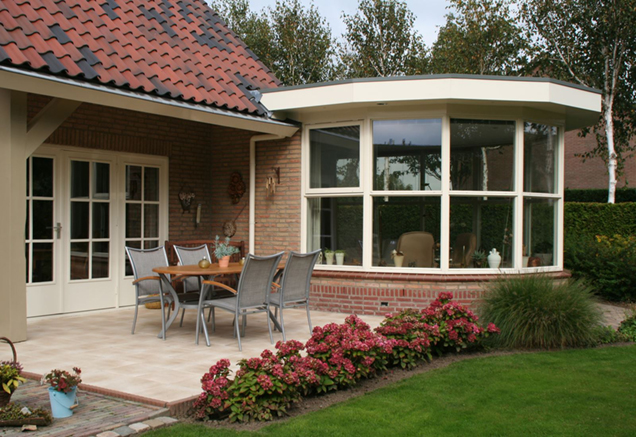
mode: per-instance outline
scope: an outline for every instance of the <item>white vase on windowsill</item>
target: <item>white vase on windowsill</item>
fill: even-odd
[[[491,268],[498,269],[501,263],[501,256],[497,250],[493,248],[487,258],[490,269]]]
[[[334,252],[325,252],[325,256],[326,264],[329,265],[333,265],[334,257]]]
[[[344,265],[344,261],[345,253],[343,252],[337,252],[335,253],[336,261],[337,265]]]

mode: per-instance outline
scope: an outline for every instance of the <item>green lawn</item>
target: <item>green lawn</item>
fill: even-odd
[[[212,430],[200,425],[178,425],[144,434],[148,436],[242,436],[246,435],[305,436],[421,436],[453,435],[470,436],[480,435],[497,436],[523,435],[636,436],[636,346],[631,346],[515,355],[466,360],[447,367],[416,376],[380,390],[280,424],[272,424],[256,433]]]

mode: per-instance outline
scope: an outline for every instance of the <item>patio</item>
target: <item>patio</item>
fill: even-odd
[[[236,339],[232,335],[232,315],[224,311],[216,311],[216,332],[210,333],[211,347],[206,347],[203,337],[195,346],[195,311],[186,311],[183,327],[178,327],[178,318],[169,330],[165,342],[157,337],[161,327],[158,310],[140,308],[135,335],[130,334],[134,308],[124,308],[28,319],[28,341],[16,344],[18,358],[27,373],[45,374],[54,368],[70,369],[75,366],[82,369],[83,383],[97,387],[104,393],[118,392],[128,399],[149,402],[158,405],[173,404],[200,394],[200,378],[218,359],[227,358],[234,364],[240,359],[257,356],[266,348],[274,349],[270,342],[264,314],[249,316],[245,335],[242,339],[243,351],[239,352]],[[285,311],[285,323],[287,338],[305,341],[310,337],[304,309]],[[331,322],[342,323],[348,314],[311,311],[312,326],[321,326]],[[373,328],[383,319],[378,316],[360,316]],[[274,343],[282,339],[282,334],[274,330]]]

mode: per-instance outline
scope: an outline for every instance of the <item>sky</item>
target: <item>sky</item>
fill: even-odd
[[[445,15],[449,12],[446,8],[448,4],[448,0],[405,0],[406,4],[416,17],[415,27],[422,36],[427,46],[430,47],[436,40],[439,27],[445,24]],[[345,28],[344,24],[341,19],[342,11],[349,15],[353,15],[357,12],[358,0],[315,0],[314,4],[317,8],[322,16],[325,17],[331,28],[333,37],[338,37],[344,32]],[[276,0],[249,0],[251,9],[258,11],[265,7],[271,6],[275,6]],[[300,0],[303,5],[309,6],[311,2],[310,0]]]

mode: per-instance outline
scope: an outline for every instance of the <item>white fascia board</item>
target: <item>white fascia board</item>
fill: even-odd
[[[290,137],[298,130],[297,126],[278,121],[258,119],[258,117],[198,104],[190,104],[137,92],[127,91],[84,82],[40,74],[35,72],[25,72],[7,67],[0,67],[0,88],[54,97],[64,99],[129,110],[215,125],[286,137]]]
[[[367,81],[330,84],[285,90],[273,90],[264,93],[261,101],[270,111],[281,111],[309,109],[318,107],[365,103],[391,102],[402,103],[417,101],[434,101],[438,102],[469,101],[488,103],[510,103],[531,105],[536,104],[552,104],[596,112],[601,111],[601,98],[598,93],[545,81],[502,80],[470,78],[433,78],[429,79]]]

